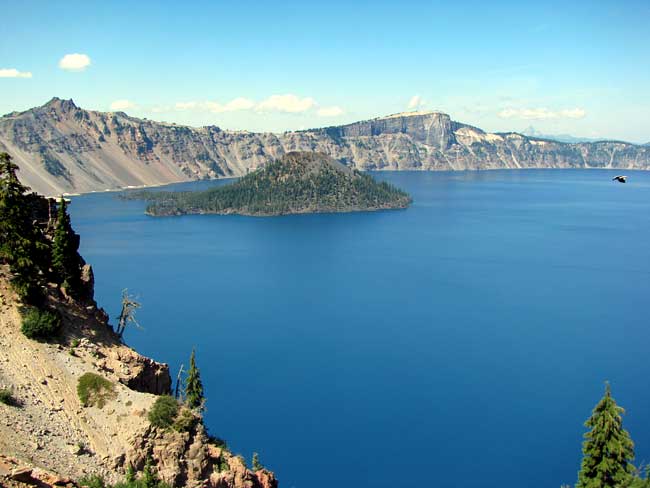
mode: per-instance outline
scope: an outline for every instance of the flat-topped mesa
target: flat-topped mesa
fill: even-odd
[[[404,134],[410,137],[413,141],[431,146],[443,151],[447,149],[456,142],[454,136],[451,118],[448,114],[437,112],[420,112],[405,112],[378,118],[326,129],[330,136],[337,137],[364,137],[380,136],[384,134]]]

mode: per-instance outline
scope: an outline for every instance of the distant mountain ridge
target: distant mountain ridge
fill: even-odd
[[[136,186],[148,186],[210,178],[241,176],[292,151],[313,151],[323,153],[355,169],[364,170],[460,170],[526,168],[605,168],[650,169],[650,147],[615,141],[565,143],[514,133],[488,133],[478,128],[451,120],[449,115],[437,112],[407,112],[344,125],[278,134],[223,130],[213,125],[197,128],[136,118],[121,112],[102,112],[85,110],[76,106],[73,101],[54,98],[44,105],[22,112],[13,112],[0,118],[0,151],[9,152],[20,167],[19,178],[36,191],[48,195],[70,192],[85,192]]]
[[[546,134],[539,131],[532,126],[530,126],[521,132],[521,134],[531,137],[551,140],[561,142],[570,143],[593,142],[603,141],[604,139],[600,138],[596,138],[578,137],[568,134]]]

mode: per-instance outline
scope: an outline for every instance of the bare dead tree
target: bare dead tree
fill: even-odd
[[[181,363],[177,377],[176,381],[175,392],[175,398],[178,399],[181,392],[182,374],[184,369],[184,365],[182,364]]]
[[[139,328],[141,328],[135,317],[136,310],[141,307],[141,304],[132,296],[128,294],[128,289],[124,289],[122,292],[122,307],[121,312],[118,318],[118,323],[116,332],[119,338],[122,338],[124,331],[129,323],[134,325]]]

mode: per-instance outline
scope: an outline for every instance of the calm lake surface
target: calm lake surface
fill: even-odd
[[[143,202],[119,201],[112,192],[75,197],[70,208],[75,228],[82,236],[81,251],[96,273],[96,298],[115,322],[123,287],[139,297],[143,305],[138,317],[145,330],[127,330],[126,342],[143,353],[170,364],[173,377],[195,347],[208,400],[206,416],[210,432],[227,440],[233,451],[250,458],[253,452],[279,477],[281,488],[438,487],[553,487],[576,482],[584,423],[610,380],[614,397],[628,411],[623,422],[635,441],[638,462],[650,462],[650,313],[650,173],[627,171],[628,184],[612,183],[613,172],[596,170],[529,170],[452,173],[393,172],[373,174],[411,192],[415,204],[405,211],[256,218],[233,216],[146,217]],[[172,186],[187,189],[201,189],[224,182],[204,182]]]

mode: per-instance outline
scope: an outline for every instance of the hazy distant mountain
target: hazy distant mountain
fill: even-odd
[[[19,177],[36,191],[50,195],[65,192],[83,192],[140,185],[149,185],[228,176],[240,176],[291,151],[315,151],[324,153],[354,168],[362,170],[464,170],[468,169],[596,167],[650,169],[650,147],[615,141],[568,143],[550,141],[515,133],[487,133],[478,128],[453,121],[446,114],[434,112],[410,112],[339,126],[278,134],[223,130],[215,126],[196,128],[135,118],[121,112],[100,112],[81,109],[70,100],[53,99],[45,105],[19,113],[15,112],[0,118],[0,151],[9,151],[20,168]]]
[[[545,134],[538,131],[532,126],[530,126],[521,132],[524,135],[538,138],[552,140],[560,142],[572,143],[587,142],[597,142],[603,139],[581,137],[577,137],[567,134]]]

